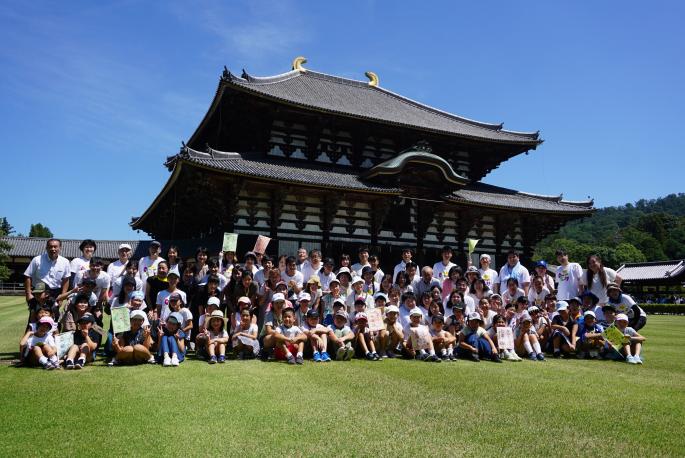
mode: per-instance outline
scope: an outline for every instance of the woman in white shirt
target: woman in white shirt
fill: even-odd
[[[608,303],[607,288],[608,283],[615,283],[620,286],[622,279],[617,274],[615,270],[603,266],[602,258],[597,254],[587,257],[587,268],[584,281],[585,289],[595,294],[599,299],[599,304],[602,305]]]

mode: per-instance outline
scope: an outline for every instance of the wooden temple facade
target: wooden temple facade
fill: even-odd
[[[219,240],[224,232],[240,233],[238,252],[248,250],[259,233],[272,237],[271,253],[292,253],[299,245],[321,248],[326,255],[355,254],[358,246],[367,245],[380,255],[384,264],[398,261],[403,246],[416,247],[418,260],[437,261],[440,247],[446,244],[456,249],[458,261],[465,262],[467,237],[482,239],[477,252],[492,254],[500,266],[509,248],[521,250],[523,259],[530,259],[534,243],[569,221],[592,213],[592,201],[570,202],[559,196],[534,195],[480,183],[485,175],[511,157],[533,150],[542,143],[537,132],[526,133],[504,130],[502,125],[478,122],[441,111],[380,88],[376,75],[368,72],[369,83],[318,73],[302,67],[303,59],[296,59],[291,72],[271,77],[255,77],[243,72],[240,78],[225,69],[207,114],[180,152],[166,160],[171,176],[150,207],[130,225],[146,232],[154,238],[170,240],[197,239],[199,244]]]

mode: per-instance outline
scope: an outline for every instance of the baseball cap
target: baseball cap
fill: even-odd
[[[130,293],[130,299],[137,299],[144,300],[144,293],[141,291],[139,290],[135,290]]]
[[[379,292],[374,295],[374,300],[378,300],[380,298],[384,299],[387,303],[388,299],[388,297],[385,293],[381,292]]]
[[[180,313],[176,312],[172,312],[167,318],[167,322],[175,323],[179,324],[183,322],[183,317]]]
[[[285,286],[287,289],[287,283],[286,285],[285,281],[281,280],[276,283],[275,288],[278,288],[280,286]]]
[[[566,301],[569,302],[573,301],[577,302],[578,304],[582,304],[582,298],[581,298],[578,296],[571,298]]]
[[[360,295],[355,298],[355,304],[360,303],[366,303],[366,299],[365,296]]]
[[[529,307],[528,310],[529,315],[531,313],[538,312],[541,310],[538,307],[533,305],[534,306]]]
[[[409,316],[423,316],[423,314],[421,310],[417,307],[414,307],[410,312]]]
[[[589,310],[587,311],[585,311],[583,315],[586,316],[593,316],[591,317],[596,318],[596,316],[594,312]]]
[[[536,262],[535,267],[542,267],[547,268],[547,264],[546,261],[542,260],[540,260]]]
[[[345,307],[346,305],[345,301],[343,299],[339,298],[334,301],[333,306],[334,308],[337,304],[338,305]]]
[[[352,281],[351,284],[353,285],[357,283],[364,282],[364,280],[360,277],[355,275],[355,276],[352,277]]]
[[[568,303],[565,301],[558,301],[556,305],[556,311],[568,310]]]
[[[304,292],[300,292],[298,299],[300,301],[311,301],[311,295],[308,293]]]
[[[47,289],[46,284],[43,282],[39,282],[34,285],[33,284],[32,293],[41,293],[46,291]]]
[[[368,273],[376,274],[374,273],[376,273],[371,266],[364,266],[362,270],[362,276]]]
[[[608,291],[611,289],[615,289],[619,291],[621,291],[621,290],[620,286],[616,283],[614,282],[610,282],[612,283],[607,284],[606,289]]]
[[[172,293],[169,297],[169,301],[176,300],[181,300],[182,302],[182,297],[180,293],[174,292],[176,293]]]
[[[488,259],[486,260],[491,260],[491,256],[488,254],[485,253],[480,255],[479,260]]]
[[[41,319],[37,322],[40,324],[48,324],[52,327],[54,327],[55,323],[53,319],[50,317],[47,316],[40,318]]]
[[[618,314],[617,314],[615,318],[615,321],[624,321],[628,322],[629,320],[626,314],[622,313]],[[41,320],[42,322],[42,319]]]
[[[318,311],[314,310],[315,309],[311,309],[307,311],[306,316],[308,318],[319,318],[320,315],[319,315]]]
[[[207,305],[213,305],[217,307],[220,307],[220,301],[218,297],[210,297],[207,301]]]
[[[123,243],[118,246],[118,250],[126,249],[130,251],[132,250],[131,246],[129,244]]]
[[[275,293],[272,297],[272,303],[277,302],[285,302],[285,296],[281,293]]]
[[[333,283],[341,284],[340,283],[340,281],[336,278],[335,278],[329,281],[329,289],[330,287]]]
[[[145,320],[146,316],[144,312],[140,310],[135,310],[131,312],[130,318],[131,320],[138,319]]]
[[[482,322],[483,321],[480,314],[477,312],[470,312],[468,316],[468,320],[477,320]]]
[[[355,322],[361,320],[367,320],[368,322],[368,318],[365,312],[360,312],[355,315]]]
[[[391,305],[387,307],[386,306],[385,313],[386,315],[393,312],[395,313],[399,313],[399,308],[395,305]]]
[[[83,322],[87,322],[94,323],[95,321],[95,319],[91,313],[86,313],[80,317],[77,321],[79,323]]]
[[[465,273],[467,274],[470,273],[474,273],[479,274],[479,270],[474,266],[469,266]]]
[[[437,315],[432,316],[432,322],[437,322],[435,321],[443,322],[444,324],[444,319],[443,315],[439,314],[435,314]]]
[[[452,304],[452,309],[456,309],[455,308],[460,310],[463,311],[465,310],[465,305],[463,302],[459,301]]]
[[[616,308],[614,305],[610,304],[605,304],[602,306],[602,310],[603,312],[605,311],[612,310],[610,311],[616,312]]]
[[[345,310],[338,310],[335,314],[335,316],[343,317],[343,318],[347,319],[348,316]]]
[[[239,298],[237,302],[238,304],[243,303],[250,305],[251,305],[251,301],[248,297],[244,296],[243,296]]]
[[[175,276],[178,278],[180,278],[180,275],[177,269],[176,268],[169,270],[169,272],[167,273],[167,277],[171,276]]]
[[[529,314],[528,312],[523,312],[521,315],[520,320],[521,322],[530,321],[532,322],[532,318]]]

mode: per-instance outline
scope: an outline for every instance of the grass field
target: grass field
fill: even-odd
[[[638,366],[602,361],[560,360],[498,364],[465,362],[436,364],[413,361],[358,361],[298,366],[254,361],[233,361],[213,366],[190,359],[177,368],[150,366],[107,368],[101,361],[81,371],[48,371],[0,365],[1,456],[244,455],[366,455],[567,456],[588,455],[611,456],[685,456],[685,317],[651,316],[646,329],[645,365]],[[0,298],[0,356],[4,361],[15,357],[26,314],[22,298]]]

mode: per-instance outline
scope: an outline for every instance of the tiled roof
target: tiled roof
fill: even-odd
[[[216,170],[244,176],[327,187],[335,189],[395,194],[401,195],[402,189],[382,186],[363,180],[349,168],[312,166],[308,163],[299,164],[292,161],[259,158],[248,153],[229,153],[210,150],[206,153],[196,151],[186,147],[180,154],[170,157],[166,164],[170,166],[181,160],[211,168]],[[567,203],[559,197],[539,196],[523,193],[513,190],[480,183],[472,183],[448,195],[444,199],[470,205],[509,209],[527,210],[539,212],[574,214],[589,214],[592,210],[592,201]]]
[[[644,263],[626,264],[622,266],[617,270],[617,274],[625,281],[661,280],[675,278],[685,273],[685,261],[681,260],[673,260],[669,261]]]
[[[472,120],[439,110],[399,95],[377,86],[371,86],[366,82],[342,78],[308,70],[305,72],[294,70],[287,73],[270,77],[255,77],[245,74],[241,78],[227,72],[222,80],[222,84],[272,99],[303,107],[309,108],[402,126],[411,127],[475,139],[514,144],[525,145],[535,148],[541,141],[537,132],[515,132],[502,129],[502,124],[490,124]]]
[[[137,259],[147,255],[150,241],[133,241],[95,240],[97,246],[95,256],[108,260],[114,260],[118,258],[118,249],[119,245],[125,243],[129,244],[132,248],[133,253],[132,258]],[[9,256],[18,257],[33,257],[43,253],[45,249],[48,238],[24,237],[0,237],[0,239],[9,243],[12,247],[8,253]],[[83,240],[68,239],[61,239],[62,243],[61,255],[71,259],[82,255],[79,247]]]

